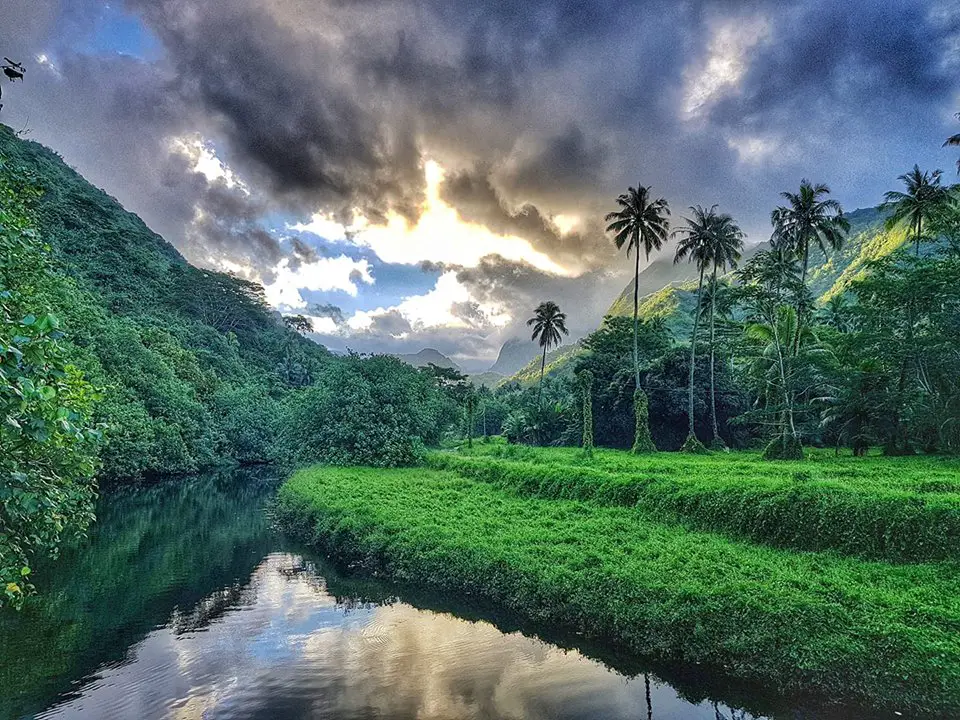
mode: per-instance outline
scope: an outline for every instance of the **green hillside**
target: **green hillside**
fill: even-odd
[[[357,396],[370,405],[365,413],[376,413],[381,392],[402,399],[406,391],[422,395],[433,390],[432,379],[395,359],[382,357],[365,364],[356,358],[339,358],[287,326],[282,317],[265,303],[261,286],[226,274],[194,268],[177,250],[106,193],[94,187],[45,146],[19,139],[7,126],[0,126],[0,180],[25,200],[25,216],[39,245],[40,262],[49,267],[40,290],[30,287],[14,267],[9,281],[35,315],[55,313],[69,346],[68,353],[93,386],[102,390],[102,399],[96,406],[96,422],[105,426],[107,442],[101,453],[101,480],[136,479],[158,474],[184,473],[225,462],[257,463],[318,452],[330,452],[337,440],[320,449],[302,440],[301,432],[314,442],[320,433],[293,419],[304,414],[314,422],[337,413],[305,410],[305,404]],[[426,428],[440,411],[436,406],[420,419],[423,440],[435,442],[439,430]],[[409,385],[396,396],[386,386],[395,382]],[[383,437],[370,439],[371,447],[385,447]],[[348,385],[351,396],[328,388]],[[355,423],[364,413],[352,412]]]
[[[854,210],[846,216],[851,226],[848,238],[841,250],[826,258],[818,251],[812,254],[808,281],[813,292],[823,301],[844,290],[862,276],[868,262],[890,255],[907,241],[906,229],[885,230],[883,223],[884,218],[876,208]],[[641,271],[639,315],[644,320],[661,319],[675,340],[686,341],[692,330],[692,316],[696,300],[696,284],[691,265],[687,264],[675,265],[667,259],[657,259]],[[572,361],[581,351],[578,346],[559,349],[548,355],[547,376],[556,376],[572,370]],[[633,312],[633,283],[632,279],[611,304],[605,315],[631,317]],[[502,382],[516,380],[525,383],[535,382],[539,375],[539,358]],[[759,251],[769,247],[767,243],[759,243],[744,251],[744,262]]]
[[[579,343],[567,344],[548,352],[544,372],[545,377],[553,377],[568,371],[572,370],[572,360],[583,351]],[[507,380],[518,382],[522,385],[532,385],[537,383],[540,376],[541,356],[533,359],[519,371]]]
[[[822,301],[843,290],[861,276],[865,265],[871,261],[891,254],[901,247],[906,240],[906,231],[900,228],[889,231],[884,228],[882,214],[873,207],[853,211],[846,216],[851,225],[849,236],[841,250],[826,258],[819,251],[811,253],[808,281],[812,290]],[[690,334],[696,285],[691,275],[683,280],[673,279],[641,296],[639,312],[644,319],[662,318],[675,338],[685,338]],[[606,314],[617,316],[633,316],[633,282],[631,281],[611,304]],[[657,260],[641,273],[641,292],[648,287],[652,279],[669,277],[667,260]],[[760,250],[768,247],[767,243],[762,243],[747,250],[744,254],[746,260]]]

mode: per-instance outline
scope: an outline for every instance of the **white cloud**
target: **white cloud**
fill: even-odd
[[[217,156],[213,144],[198,134],[173,137],[169,142],[171,152],[179,153],[187,157],[192,163],[192,170],[205,176],[208,182],[222,181],[227,187],[232,188],[236,187],[249,195],[248,187],[235,175],[232,169]]]
[[[62,79],[62,74],[58,67],[50,57],[50,56],[45,53],[40,53],[35,56],[36,62],[43,68],[49,71],[58,79]]]
[[[264,285],[266,300],[275,307],[305,308],[307,303],[300,293],[301,290],[328,291],[341,291],[355,297],[358,292],[358,282],[373,284],[374,280],[369,262],[365,259],[356,260],[344,255],[332,258],[320,258],[312,263],[302,262],[293,270],[287,257],[281,260],[274,270],[275,279],[270,283]]]
[[[327,316],[321,316],[305,315],[311,322],[313,332],[326,335],[331,335],[336,334],[339,330],[337,323],[331,318]]]
[[[354,331],[369,331],[378,317],[396,313],[406,320],[415,331],[437,328],[470,328],[478,324],[499,327],[505,326],[512,319],[503,308],[491,304],[477,303],[475,317],[467,318],[456,312],[458,305],[462,306],[472,302],[468,288],[458,281],[455,272],[445,272],[437,280],[435,287],[423,295],[409,296],[393,307],[364,311],[357,311],[347,322],[347,326]]]
[[[287,229],[299,232],[308,232],[330,241],[340,241],[346,239],[347,235],[347,231],[345,227],[324,213],[315,213],[307,223],[299,223],[287,225]]]
[[[736,89],[747,68],[749,51],[770,37],[770,23],[763,17],[729,19],[716,28],[710,43],[706,60],[702,65],[686,70],[685,75],[687,80],[684,102],[684,110],[687,115],[696,115],[706,106],[720,98],[723,94]]]

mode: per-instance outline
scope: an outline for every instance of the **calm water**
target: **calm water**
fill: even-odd
[[[146,490],[110,494],[101,502],[100,519],[86,546],[66,554],[55,567],[46,569],[46,597],[18,617],[0,619],[3,653],[0,657],[0,717],[122,719],[187,718],[464,719],[510,718],[732,720],[762,717],[719,701],[732,696],[754,709],[778,706],[678,673],[682,694],[656,676],[633,669],[623,674],[574,650],[565,650],[516,631],[505,633],[473,611],[460,610],[472,620],[424,607],[456,608],[456,602],[430,600],[427,595],[346,576],[270,531],[264,508],[275,484],[267,478],[230,475],[164,483]],[[814,718],[812,714],[789,710],[767,710],[776,718]]]

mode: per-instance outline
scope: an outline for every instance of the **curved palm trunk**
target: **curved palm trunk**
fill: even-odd
[[[543,350],[539,383],[538,392],[538,398],[537,402],[538,412],[541,408],[542,385],[544,376],[545,364],[545,359],[547,350],[546,345],[543,345]]]
[[[805,239],[803,246],[803,260],[801,282],[802,285],[805,285],[805,282],[808,268],[809,256],[809,241]]]
[[[637,256],[635,264],[633,350],[635,377],[635,389],[633,399],[635,417],[634,442],[632,451],[635,453],[656,451],[656,447],[651,436],[649,424],[649,410],[647,398],[640,384],[639,363],[638,329],[639,271],[639,237],[635,248]]]
[[[703,268],[701,268],[698,285],[697,302],[694,321],[693,333],[691,339],[688,397],[688,418],[689,436],[693,438],[695,434],[694,427],[694,383],[696,348],[696,342],[698,331],[699,320],[701,312],[703,277],[704,273]]]
[[[917,222],[915,244],[915,256],[919,259],[920,251],[920,246],[922,230],[922,215],[918,215]]]
[[[711,408],[711,416],[713,439],[713,443],[717,443],[719,437],[716,409],[715,376],[715,310],[716,296],[717,266],[715,262],[714,265],[712,279],[710,318],[710,386]]]

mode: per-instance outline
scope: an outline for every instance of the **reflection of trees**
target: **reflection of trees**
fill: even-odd
[[[455,616],[464,620],[488,622],[505,634],[518,632],[564,649],[573,650],[631,680],[644,676],[647,695],[648,720],[653,718],[651,682],[661,682],[670,686],[682,700],[698,705],[718,697],[725,698],[724,706],[745,708],[726,720],[748,720],[765,716],[789,715],[793,710],[782,695],[759,685],[729,677],[712,668],[671,663],[656,659],[621,653],[609,643],[566,633],[554,626],[539,626],[500,607],[477,598],[456,597],[446,593],[435,593],[428,587],[411,583],[396,583],[363,575],[351,574],[328,559],[316,562],[316,571],[326,578],[327,590],[343,608],[388,605],[398,602],[407,603],[417,608]]]
[[[645,689],[645,696],[647,707],[647,720],[652,720],[653,716],[650,681],[649,675],[645,673],[644,675]]]
[[[175,608],[168,623],[173,633],[179,635],[194,632],[208,626],[216,620],[225,616],[230,610],[243,605],[252,605],[256,597],[256,591],[246,584],[236,580],[232,585],[216,590],[211,594],[197,602],[192,608],[183,609]]]
[[[155,485],[105,493],[86,547],[66,551],[58,562],[43,571],[49,582],[42,595],[18,615],[0,615],[0,637],[20,639],[8,644],[0,664],[0,696],[12,716],[28,715],[46,707],[58,694],[102,664],[122,660],[130,646],[143,638],[152,629],[167,622],[176,607],[182,628],[198,629],[224,613],[234,603],[243,601],[242,588],[261,559],[270,549],[270,532],[264,504],[276,482],[239,472],[163,482]]]

